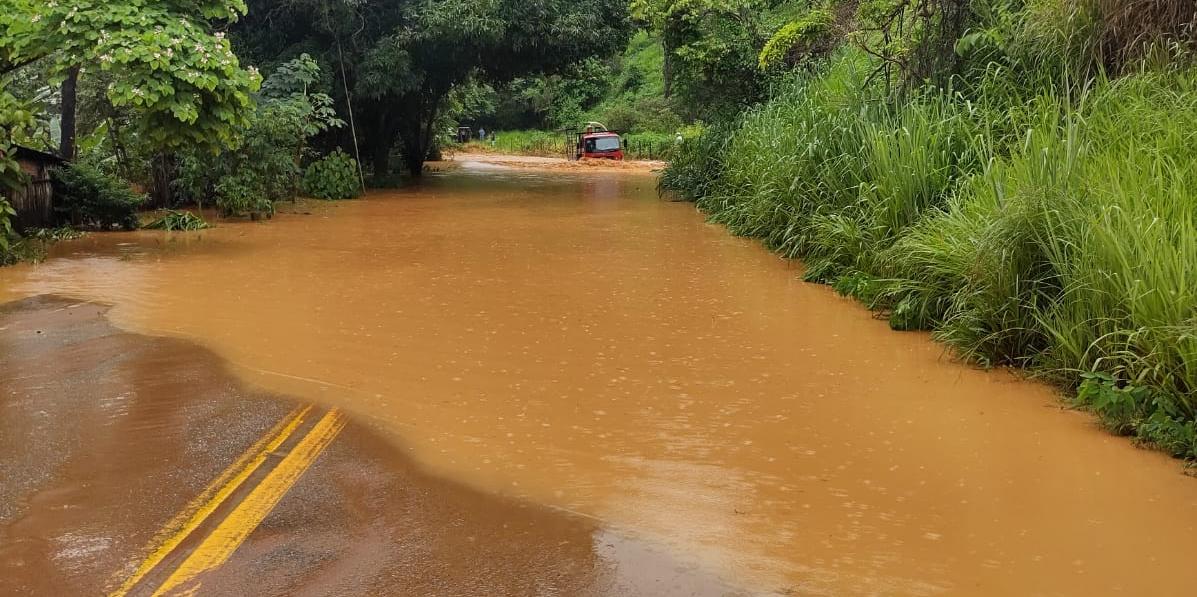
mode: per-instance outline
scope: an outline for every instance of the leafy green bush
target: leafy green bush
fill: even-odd
[[[309,165],[305,173],[302,183],[302,187],[305,193],[312,197],[329,200],[349,199],[359,196],[361,190],[357,162],[342,150],[336,150],[325,157]]]
[[[0,191],[17,188],[25,184],[28,178],[15,159],[15,145],[27,141],[35,128],[34,112],[27,100],[20,99],[0,83]]]
[[[170,210],[163,216],[144,226],[147,229],[153,229],[169,231],[190,231],[206,229],[210,226],[200,217],[190,212]]]
[[[1099,418],[1104,426],[1112,432],[1121,435],[1134,435],[1176,457],[1197,458],[1197,423],[1180,403],[1165,394],[1153,391],[1145,386],[1121,383],[1110,374],[1098,373],[1083,373],[1075,402],[1079,406],[1092,410]]]
[[[179,156],[178,176],[174,182],[175,189],[186,199],[202,204],[205,199],[214,196],[223,215],[233,216],[272,214],[274,201],[293,199],[300,184],[301,171],[299,164],[308,151],[307,142],[313,135],[344,124],[336,115],[331,97],[310,90],[319,77],[319,66],[309,55],[304,55],[283,64],[264,82],[250,117],[250,126],[245,130],[238,148],[216,154],[199,150],[184,152]]]
[[[10,252],[14,241],[15,233],[11,223],[11,218],[15,217],[15,211],[4,197],[0,195],[0,264],[2,264],[5,258]]]
[[[106,174],[86,163],[78,163],[55,169],[52,175],[54,190],[55,209],[66,215],[74,225],[104,230],[119,227],[129,231],[137,228],[138,222],[135,211],[145,202],[145,196],[133,192],[127,183],[115,177]]]
[[[658,182],[659,190],[671,192],[683,200],[695,201],[713,194],[716,186],[722,178],[724,163],[728,146],[736,125],[731,123],[721,124],[717,124],[702,130],[697,136],[684,138],[682,143],[673,149],[669,166],[662,173]]]
[[[758,65],[761,70],[768,70],[777,68],[790,59],[793,53],[803,57],[821,42],[828,45],[823,39],[834,22],[834,17],[828,10],[812,10],[800,19],[793,21],[782,27],[765,43],[758,56]]]
[[[262,184],[255,170],[247,168],[237,170],[221,179],[216,185],[216,203],[222,214],[226,216],[240,216],[249,215],[255,219],[264,214],[271,215],[274,210],[273,203],[268,196],[263,193]]]
[[[672,134],[683,126],[683,122],[676,112],[672,102],[664,98],[654,97],[642,97],[613,105],[605,109],[601,115],[602,121],[614,130],[627,133],[653,132],[667,134]]]
[[[2,136],[0,136],[0,191],[8,189],[18,188],[26,182],[27,175],[22,170],[17,162],[12,156],[14,151],[13,147],[6,145]],[[4,123],[3,105],[0,103],[0,126]],[[1,101],[4,95],[0,95]]]

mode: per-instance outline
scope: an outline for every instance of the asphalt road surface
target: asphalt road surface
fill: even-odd
[[[0,517],[0,595],[155,595],[160,594],[253,595],[528,595],[727,594],[730,589],[696,571],[675,565],[661,552],[602,530],[587,518],[475,492],[422,473],[376,433],[349,420],[342,412],[244,389],[213,354],[183,341],[133,335],[110,326],[103,306],[39,296],[0,307]]]

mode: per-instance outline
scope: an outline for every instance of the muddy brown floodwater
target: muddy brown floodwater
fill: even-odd
[[[1189,595],[1196,582],[1197,481],[1181,474],[1179,464],[1102,433],[1086,415],[1062,410],[1052,390],[1005,373],[976,371],[954,363],[924,335],[894,333],[858,305],[798,279],[796,266],[704,222],[691,205],[660,201],[651,174],[619,172],[553,173],[467,164],[412,187],[258,224],[227,223],[209,231],[169,236],[151,232],[99,235],[59,245],[49,262],[0,270],[0,302],[50,293],[114,305],[108,318],[127,331],[192,339],[226,359],[243,381],[264,390],[341,407],[383,433],[430,472],[480,490],[587,516],[613,534],[660,546],[678,563],[752,592],[800,594],[894,594]]]

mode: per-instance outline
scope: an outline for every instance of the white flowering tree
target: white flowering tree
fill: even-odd
[[[236,21],[247,10],[243,0],[11,0],[0,16],[0,90],[8,74],[31,63],[48,64],[51,74],[62,80],[72,68],[99,69],[111,73],[107,96],[112,105],[134,109],[141,136],[164,151],[187,147],[206,147],[216,150],[236,144],[239,131],[247,127],[252,95],[262,79],[253,67],[242,68],[223,34],[215,31],[221,24]],[[0,133],[0,161],[8,159],[2,155],[12,131]],[[0,107],[18,103],[10,96],[7,101],[0,98]]]

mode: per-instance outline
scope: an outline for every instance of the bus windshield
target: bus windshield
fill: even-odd
[[[620,139],[617,137],[599,137],[594,140],[594,150],[600,152],[617,151],[620,147]]]

